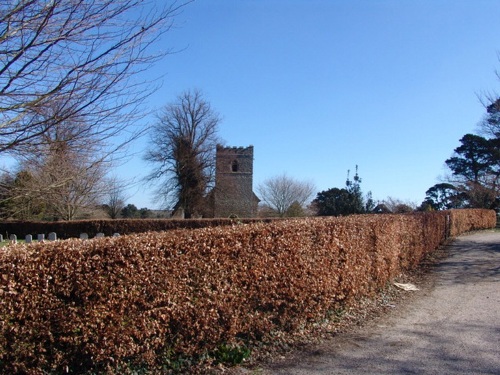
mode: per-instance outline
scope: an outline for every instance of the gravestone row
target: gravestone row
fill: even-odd
[[[57,239],[57,234],[54,232],[52,232],[48,234],[48,241],[56,241]],[[9,237],[10,242],[14,243],[18,243],[17,242],[18,239],[16,234],[11,234]],[[33,235],[29,234],[25,236],[25,243],[32,243],[33,241]],[[38,234],[37,237],[37,241],[40,242],[44,242],[45,240],[45,234]],[[84,240],[88,240],[89,238],[88,234],[86,233],[81,233],[80,235],[80,239]],[[104,233],[97,233],[94,238],[101,238],[105,237]],[[112,237],[117,237],[121,235],[118,233],[114,233]],[[4,241],[3,235],[0,234],[0,242]]]

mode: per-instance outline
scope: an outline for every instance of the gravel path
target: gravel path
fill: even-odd
[[[411,303],[399,306],[389,315],[353,332],[339,335],[327,341],[284,359],[244,372],[254,374],[396,374],[500,374],[500,231],[485,231],[459,237],[449,245],[449,255],[436,266],[430,281],[418,286],[420,290],[415,297],[410,299]]]

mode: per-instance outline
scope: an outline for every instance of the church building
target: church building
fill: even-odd
[[[260,200],[253,192],[253,146],[245,147],[224,147],[217,144],[216,153],[216,166],[215,187],[212,192],[213,217],[256,217],[258,204]]]

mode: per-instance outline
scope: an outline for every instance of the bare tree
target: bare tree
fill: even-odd
[[[281,217],[286,216],[290,209],[293,208],[293,212],[298,212],[298,206],[305,208],[305,205],[312,196],[316,188],[312,182],[304,181],[300,181],[283,174],[278,176],[270,178],[258,185],[257,190],[264,205],[266,205],[275,211]]]
[[[100,199],[105,172],[102,164],[94,163],[90,160],[82,158],[77,155],[66,152],[63,159],[59,153],[51,156],[41,168],[34,172],[37,180],[42,186],[50,187],[41,189],[43,194],[40,198],[46,205],[49,214],[55,219],[71,220],[79,217],[87,211],[93,209],[98,204]]]
[[[187,91],[178,96],[176,100],[165,107],[158,116],[158,122],[151,128],[150,146],[144,158],[155,166],[152,173],[148,177],[149,181],[159,183],[158,194],[166,203],[175,209],[182,207],[187,218],[200,212],[203,208],[205,194],[213,182],[215,167],[215,156],[216,146],[220,141],[217,134],[220,117],[211,107],[210,103],[205,100],[199,91]]]
[[[94,208],[107,188],[104,177],[106,164],[99,152],[99,140],[88,139],[88,143],[74,137],[74,133],[79,131],[79,125],[66,121],[58,124],[43,134],[44,142],[35,147],[19,161],[19,168],[20,172],[16,174],[15,183],[4,187],[9,191],[8,196],[13,216],[25,218],[27,214],[35,214],[47,219],[56,219],[71,220]]]
[[[4,172],[0,179],[0,217],[7,219],[14,219],[25,220],[42,219],[45,212],[45,204],[28,193],[34,185],[33,180],[33,176],[27,171],[21,169],[10,172]]]
[[[24,185],[24,194],[44,203],[47,218],[70,220],[77,218],[87,210],[92,209],[97,205],[105,188],[104,181],[105,171],[101,162],[96,162],[87,155],[83,155],[59,145],[44,157],[37,160],[32,159],[22,164],[25,170],[30,172],[31,177],[30,184]]]
[[[111,219],[115,219],[119,217],[121,212],[125,205],[126,198],[124,192],[125,188],[124,184],[120,182],[117,178],[111,178],[106,184],[105,199],[103,205],[104,209]]]
[[[57,125],[70,120],[81,127],[72,136],[86,138],[90,134],[98,136],[101,140],[110,139],[126,131],[131,132],[130,125],[139,112],[139,105],[155,88],[151,83],[134,80],[136,76],[169,51],[152,52],[151,47],[171,26],[172,18],[185,3],[148,2],[143,0],[32,0],[0,1],[0,152],[19,152],[28,151],[44,141],[42,135]],[[154,7],[161,4],[161,10]]]
[[[390,212],[395,213],[407,213],[412,212],[416,210],[418,205],[414,202],[408,201],[404,201],[400,199],[392,197],[387,197],[386,199],[381,202]]]

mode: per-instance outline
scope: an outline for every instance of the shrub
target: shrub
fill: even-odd
[[[155,232],[83,241],[75,239],[27,245],[12,245],[0,250],[0,373],[97,372],[123,372],[127,369],[141,368],[156,371],[177,366],[186,358],[202,358],[212,355],[215,361],[237,362],[248,356],[252,341],[269,341],[279,332],[292,333],[305,324],[316,321],[333,311],[339,311],[357,298],[373,294],[404,269],[415,267],[424,256],[444,242],[449,234],[458,235],[461,231],[493,227],[496,219],[493,211],[466,210],[409,215],[370,215],[341,218],[312,218],[163,232]]]

